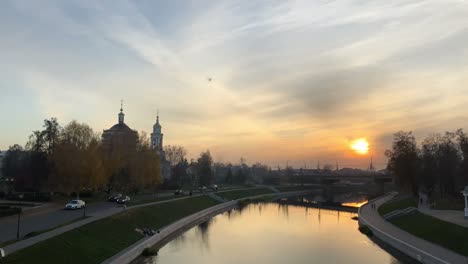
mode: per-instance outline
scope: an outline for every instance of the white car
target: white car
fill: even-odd
[[[74,200],[70,201],[67,205],[66,203],[65,209],[77,209],[84,208],[85,206],[85,202],[81,200]]]

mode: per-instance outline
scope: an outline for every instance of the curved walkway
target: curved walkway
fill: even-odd
[[[408,233],[405,231],[384,220],[379,214],[377,210],[372,208],[370,204],[374,203],[378,209],[378,207],[392,198],[397,194],[393,192],[373,200],[359,208],[359,225],[367,225],[373,232],[374,236],[411,257],[423,263],[464,264],[468,264],[468,258],[440,246],[434,244]]]
[[[237,206],[239,200],[252,199],[273,195],[282,198],[309,194],[312,191],[306,190],[308,191],[298,191],[274,193],[262,194],[254,196],[241,198],[220,204],[188,216],[160,229],[160,232],[152,236],[143,238],[127,248],[103,262],[103,264],[115,264],[130,263],[135,259],[141,255],[144,249],[156,245],[170,237],[174,234],[191,226],[195,223],[199,223],[200,221],[204,221],[212,217],[217,214],[227,211]]]

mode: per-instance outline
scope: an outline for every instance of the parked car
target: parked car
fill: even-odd
[[[219,190],[218,189],[218,185],[214,184],[215,185],[211,185],[209,188],[215,191]]]
[[[207,189],[208,188],[204,186],[200,186],[202,187],[199,187],[199,191],[201,192],[205,192]]]
[[[130,197],[128,196],[123,196],[121,197],[116,200],[117,204],[124,204],[129,201],[130,201]]]
[[[115,202],[119,199],[122,198],[122,194],[115,194],[111,196],[108,198],[109,203],[110,202]]]
[[[70,201],[70,202],[66,204],[65,209],[69,209],[71,210],[83,208],[85,207],[85,202],[81,200],[74,200]]]
[[[183,191],[179,189],[177,190],[175,190],[174,194],[177,195],[183,194]]]

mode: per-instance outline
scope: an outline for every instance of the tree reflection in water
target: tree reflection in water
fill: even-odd
[[[228,212],[217,216],[194,227],[185,233],[183,238],[172,241],[160,249],[158,256],[145,259],[142,263],[163,264],[176,264],[180,263],[203,264],[213,264],[217,263],[230,264],[245,263],[274,264],[293,263],[298,264],[321,263],[353,263],[368,264],[379,263],[394,264],[399,263],[365,236],[358,231],[356,221],[351,219],[356,213],[303,206],[274,203],[259,203],[248,205],[241,209]],[[303,198],[299,202],[306,202]]]
[[[210,249],[209,238],[209,229],[211,224],[215,221],[214,218],[211,218],[206,221],[202,223],[197,226],[197,230],[201,239],[202,243],[201,243],[206,250],[208,250]]]

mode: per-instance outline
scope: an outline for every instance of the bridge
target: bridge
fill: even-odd
[[[304,184],[312,184],[319,185],[328,189],[330,188],[338,190],[339,189],[343,189],[343,191],[353,189],[358,190],[362,190],[363,188],[367,188],[372,184],[372,189],[376,188],[375,189],[377,193],[383,193],[384,191],[385,183],[394,183],[394,177],[388,174],[380,173],[374,172],[376,173],[371,172],[364,174],[357,174],[353,175],[341,174],[337,172],[330,172],[326,173],[312,173],[294,174],[292,178],[289,179],[294,182]]]

